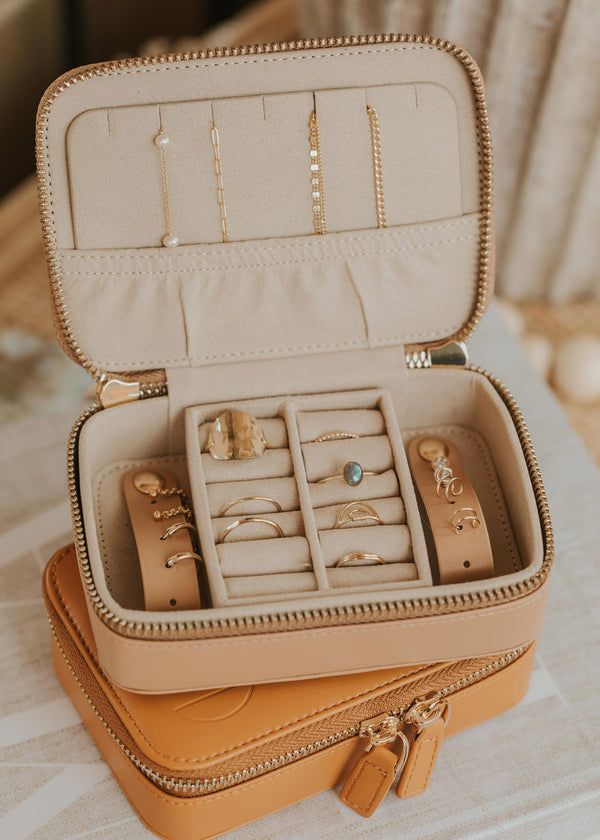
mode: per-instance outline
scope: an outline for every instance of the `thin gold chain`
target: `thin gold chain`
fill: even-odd
[[[172,215],[169,188],[169,183],[167,159],[167,150],[168,139],[161,124],[160,129],[155,141],[159,152],[160,165],[161,169],[162,189],[163,203],[166,231],[167,237],[173,237]],[[166,138],[166,143],[160,142]]]
[[[223,182],[219,132],[213,118],[211,129],[211,139],[213,147],[215,171],[217,188],[217,198],[218,200],[223,242],[229,242],[229,229],[224,192],[224,186]]]
[[[314,229],[315,234],[320,235],[326,233],[325,205],[324,203],[323,180],[323,172],[318,121],[316,110],[312,110],[309,121],[310,141],[310,164]]]
[[[376,109],[370,105],[366,106],[370,124],[374,183],[377,218],[377,224],[378,228],[387,228],[383,184],[382,160],[381,153],[381,134],[379,120]]]

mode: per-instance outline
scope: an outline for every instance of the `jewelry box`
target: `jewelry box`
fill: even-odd
[[[373,36],[222,50],[105,63],[71,72],[50,86],[39,107],[37,153],[41,211],[59,340],[69,356],[89,371],[98,384],[98,400],[77,420],[69,443],[68,474],[77,555],[100,665],[111,680],[126,690],[155,693],[298,679],[489,655],[531,643],[540,627],[553,551],[550,519],[541,477],[524,420],[509,390],[490,373],[468,364],[467,343],[492,295],[494,266],[491,146],[482,79],[467,53],[446,42],[412,36]],[[201,577],[192,609],[167,596],[159,609],[144,607],[144,577],[122,487],[127,473],[162,471],[174,479],[178,504],[156,507],[157,522],[177,511],[193,521],[199,544],[160,561],[180,582]],[[454,453],[482,511],[464,503],[453,520],[447,510],[447,543],[459,576],[436,579],[434,556],[444,549],[432,536],[410,449],[421,439],[442,440],[450,461],[438,475],[437,489],[451,487]],[[222,446],[232,411],[250,417],[260,456],[247,460],[211,455],[217,429]],[[485,518],[491,565],[476,574],[459,541]]]

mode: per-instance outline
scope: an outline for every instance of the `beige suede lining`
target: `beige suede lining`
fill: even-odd
[[[424,431],[448,435],[460,449],[464,467],[479,496],[485,514],[494,553],[495,572],[506,583],[521,580],[539,568],[543,557],[542,537],[531,483],[514,426],[504,404],[486,378],[472,371],[447,369],[413,371],[385,368],[379,381],[390,388],[390,396],[378,391],[380,404],[387,400],[405,440]],[[93,416],[83,427],[79,447],[80,487],[93,578],[105,603],[125,619],[140,619],[141,587],[134,542],[127,521],[121,489],[123,471],[163,460],[185,484],[187,477],[184,455],[165,455],[169,450],[169,398],[158,398],[111,409]],[[260,532],[219,546],[219,554],[225,549],[227,575],[243,567],[241,547],[268,547],[253,554],[258,574],[230,574],[216,596],[229,605],[202,611],[209,618],[230,615],[257,615],[283,608],[302,609],[424,596],[431,587],[418,581],[424,577],[410,561],[354,569],[333,569],[323,563],[319,580],[310,572],[289,570],[311,560],[313,549],[307,536],[291,535],[283,539],[260,539]],[[207,523],[230,499],[245,495],[264,495],[278,498],[297,526],[300,501],[296,477],[209,483],[204,503]],[[365,498],[390,507],[380,508],[387,528],[403,527],[408,517],[416,561],[415,534],[422,530],[412,487],[400,487],[392,469],[377,477],[366,477],[360,486]],[[327,431],[331,430],[329,410],[338,410],[361,409],[373,410],[373,392],[349,391],[338,394],[275,399],[276,404],[293,408],[297,432],[308,421],[314,425],[322,407]],[[327,492],[327,497],[314,499],[314,492],[307,495],[317,541],[323,543],[323,533],[332,532],[332,524],[350,489],[342,482],[309,485]],[[436,593],[478,591],[488,585],[485,581],[436,587]],[[389,492],[370,492],[369,481],[385,482],[387,475],[395,476]],[[234,513],[269,513],[269,505],[238,510]],[[370,527],[365,525],[351,529],[357,538]],[[161,620],[161,614],[143,613],[146,620]],[[253,402],[266,409],[273,397]],[[364,425],[365,431],[381,431],[381,426]],[[305,437],[313,441],[316,424]],[[261,579],[243,589],[248,578]],[[282,573],[269,573],[275,562]],[[302,548],[299,552],[291,545],[295,539]],[[198,442],[198,424],[194,428],[194,439]],[[197,517],[200,504],[193,498]],[[181,613],[183,621],[194,613]],[[285,542],[284,553],[276,547]]]
[[[461,180],[457,112],[451,92],[438,84],[418,83],[300,92],[88,110],[74,119],[67,131],[67,153],[77,249],[143,248],[159,245],[165,228],[161,224],[162,191],[158,151],[153,141],[160,129],[170,138],[167,157],[173,228],[182,244],[221,242],[222,236],[214,177],[212,126],[217,125],[230,241],[312,234],[313,227],[308,148],[308,120],[315,106],[318,113],[321,157],[326,175],[327,205],[327,229],[333,232],[377,227],[371,170],[371,142],[367,103],[376,109],[379,121],[388,200],[386,211],[389,226],[446,217],[462,212]],[[130,213],[132,196],[136,196],[136,213]]]

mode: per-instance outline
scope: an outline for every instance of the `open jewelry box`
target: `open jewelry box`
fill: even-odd
[[[312,49],[252,48],[97,65],[58,80],[41,101],[37,128],[40,198],[59,337],[67,353],[98,379],[99,400],[76,422],[67,460],[77,553],[101,665],[114,682],[137,692],[178,691],[343,673],[501,652],[535,639],[540,624],[552,551],[551,527],[541,478],[522,417],[507,389],[490,375],[467,365],[465,342],[485,311],[493,280],[491,153],[482,82],[475,63],[459,48],[406,36],[338,40]],[[138,558],[121,487],[127,471],[164,466],[191,497],[211,604],[199,609],[146,610]],[[418,435],[441,435],[455,446],[485,515],[494,562],[493,578],[441,585],[432,578],[431,552],[405,450]],[[269,446],[261,459],[220,462],[205,451],[211,425],[227,409],[245,410],[261,424]],[[370,504],[382,521],[334,528],[341,509],[354,499]],[[364,480],[356,487],[328,480],[351,461],[364,466]],[[353,566],[338,561],[356,552],[383,562]],[[236,528],[242,513],[264,518],[249,529]],[[228,501],[252,498],[226,516]],[[340,428],[347,439],[329,439]]]

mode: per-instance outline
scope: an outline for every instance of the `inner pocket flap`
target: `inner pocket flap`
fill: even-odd
[[[99,369],[125,371],[216,363],[239,359],[258,359],[433,340],[451,335],[468,319],[472,307],[477,260],[479,215],[475,213],[434,222],[377,230],[220,245],[104,251],[61,251],[62,285],[73,335],[87,356]]]

